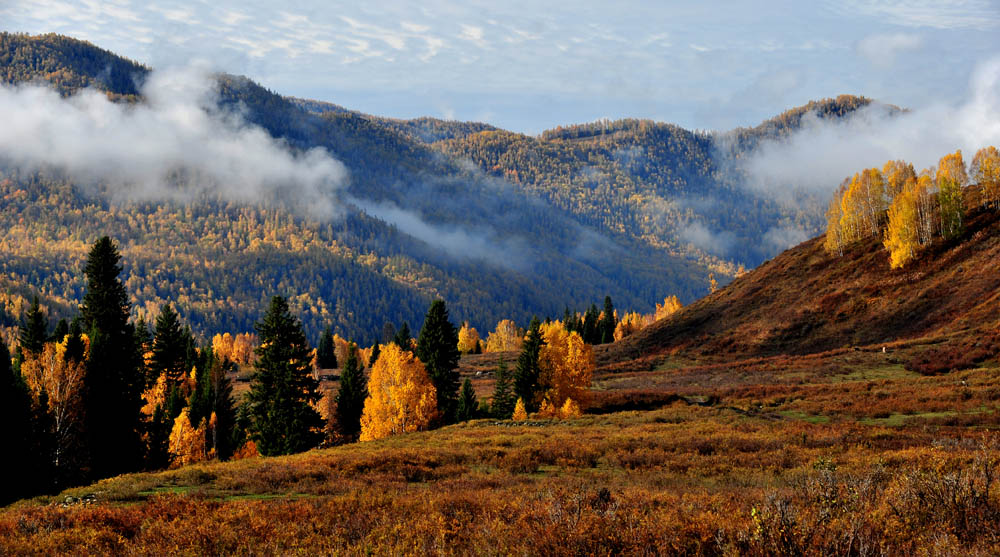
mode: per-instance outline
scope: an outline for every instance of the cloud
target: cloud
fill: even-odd
[[[869,36],[859,41],[855,48],[857,52],[875,66],[881,68],[891,68],[895,63],[897,58],[900,54],[920,48],[923,44],[923,39],[919,35],[904,33],[892,33],[890,34],[878,34]]]
[[[887,23],[915,27],[926,27],[940,29],[970,29],[987,30],[1000,26],[1000,14],[994,0],[960,0],[956,1],[934,0],[895,0],[887,2],[883,0],[838,0],[836,8],[845,13],[879,17]]]
[[[332,195],[344,184],[348,171],[322,148],[296,153],[262,129],[243,120],[238,114],[219,111],[214,79],[204,66],[151,72],[141,88],[146,101],[135,105],[111,102],[103,93],[88,89],[65,99],[49,88],[37,86],[0,86],[0,113],[5,115],[4,125],[0,127],[0,159],[26,169],[55,168],[65,172],[82,184],[101,187],[115,200],[186,200],[203,194],[240,202],[278,202],[317,218],[332,218],[343,212]]]
[[[902,159],[913,163],[917,169],[934,166],[942,155],[961,149],[967,162],[979,148],[990,145],[1000,145],[1000,58],[995,58],[978,66],[971,77],[968,99],[956,105],[939,104],[901,113],[895,112],[882,105],[873,104],[844,119],[820,119],[814,116],[804,118],[801,130],[787,138],[763,143],[741,164],[748,177],[748,186],[779,200],[786,200],[803,193],[827,197],[845,177],[866,168],[883,166],[886,161]]]
[[[762,239],[763,243],[777,253],[797,245],[809,239],[811,235],[796,227],[772,227],[765,233]]]
[[[394,226],[399,230],[457,259],[470,259],[487,261],[496,265],[517,271],[529,271],[525,256],[528,252],[527,245],[519,239],[499,238],[495,232],[485,226],[475,230],[451,225],[438,225],[429,223],[416,213],[406,210],[391,202],[376,202],[354,198],[349,201],[366,213]]]
[[[681,241],[689,243],[702,250],[711,254],[716,255],[724,256],[728,254],[734,245],[736,239],[734,234],[728,231],[714,232],[707,228],[703,223],[695,221],[682,228],[679,233],[679,237]]]

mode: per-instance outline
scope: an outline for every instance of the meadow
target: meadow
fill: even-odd
[[[0,545],[6,554],[441,554],[522,555],[619,554],[757,555],[994,554],[1000,550],[1000,495],[995,484],[1000,455],[996,432],[1000,383],[995,362],[940,375],[922,375],[904,367],[928,346],[916,343],[883,353],[879,347],[839,350],[809,356],[762,358],[726,363],[667,357],[651,363],[651,369],[598,373],[587,413],[577,420],[476,421],[435,430],[282,457],[203,463],[165,472],[121,476],[52,496],[23,501],[0,511]],[[482,392],[488,392],[488,373],[475,378]],[[464,369],[475,369],[475,360],[465,360]]]

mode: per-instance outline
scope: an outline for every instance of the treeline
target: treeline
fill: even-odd
[[[0,408],[8,422],[0,442],[10,448],[19,483],[4,495],[4,502],[122,473],[162,468],[216,458],[287,454],[313,448],[326,441],[337,443],[381,438],[484,416],[525,418],[530,411],[542,417],[578,416],[593,374],[593,352],[580,335],[557,321],[531,322],[512,374],[501,361],[491,405],[479,402],[470,382],[458,383],[459,335],[442,300],[432,301],[416,340],[404,323],[387,343],[375,345],[362,361],[357,345],[345,340],[338,391],[327,398],[327,420],[319,412],[322,395],[315,367],[336,362],[336,344],[327,328],[314,352],[302,325],[285,298],[274,296],[255,328],[255,335],[219,336],[201,347],[169,303],[161,307],[152,330],[143,318],[133,319],[118,248],[106,235],[91,247],[84,268],[86,286],[80,312],[70,320],[61,319],[52,331],[36,297],[23,320],[14,357],[0,341]],[[234,399],[229,376],[237,367],[231,356],[249,363],[249,348],[255,341],[251,387],[241,403]]]
[[[995,146],[979,149],[967,170],[961,150],[940,158],[937,168],[924,169],[918,174],[912,165],[900,160],[887,162],[882,169],[870,168],[845,179],[831,200],[827,214],[826,251],[841,255],[846,245],[865,238],[881,238],[889,254],[891,268],[903,267],[917,256],[920,249],[938,238],[953,239],[962,233],[966,207],[964,188],[971,183],[978,184],[972,204],[987,207],[1000,207],[1000,153]]]

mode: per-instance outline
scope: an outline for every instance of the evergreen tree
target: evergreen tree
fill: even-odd
[[[408,351],[412,351],[412,337],[408,323],[404,321],[395,334],[392,341],[394,343],[403,350]]]
[[[418,337],[416,354],[425,367],[437,393],[437,407],[440,415],[448,422],[453,421],[457,405],[459,378],[457,367],[460,356],[458,348],[458,330],[449,320],[448,311],[443,300],[435,300],[431,304]]]
[[[73,361],[82,362],[84,358],[86,347],[82,337],[82,332],[79,319],[74,319],[71,324],[64,357],[68,361]]]
[[[11,365],[11,356],[5,343],[0,339],[0,421],[0,443],[6,455],[5,464],[7,479],[4,483],[4,489],[0,490],[0,505],[4,505],[20,498],[30,495],[35,490],[33,453],[31,449],[31,435],[33,428],[33,417],[30,393],[20,375],[15,373]]]
[[[596,305],[592,304],[584,316],[581,335],[587,344],[598,344],[600,340],[598,327],[598,323],[600,315]],[[526,401],[524,402],[529,405],[530,410],[530,404]]]
[[[604,302],[604,312],[598,324],[598,331],[600,339],[599,343],[603,344],[613,342],[614,338],[614,331],[616,327],[615,310],[610,296],[606,296]]]
[[[335,351],[334,341],[331,329],[328,325],[321,335],[317,350],[317,364],[320,369],[336,369],[338,366]]]
[[[513,412],[516,401],[516,397],[512,389],[512,385],[510,373],[504,360],[501,358],[499,362],[495,377],[495,385],[490,407],[491,414],[498,419],[509,419]]]
[[[216,360],[216,364],[212,368],[211,378],[212,382],[212,406],[216,419],[214,444],[218,458],[227,461],[242,443],[243,434],[237,432],[237,410],[232,392],[232,384],[228,376],[229,372],[237,370],[235,364],[225,359],[221,361]]]
[[[381,344],[387,344],[394,341],[395,337],[397,331],[393,323],[389,322],[385,322],[383,326],[380,341]],[[376,343],[376,347],[377,345],[380,343]]]
[[[381,353],[381,349],[379,344],[375,344],[372,349],[371,354],[369,358],[368,367],[372,367],[378,359]]]
[[[320,398],[318,383],[311,374],[311,351],[299,320],[291,314],[286,299],[275,295],[263,318],[254,326],[260,338],[260,345],[255,351],[257,357],[256,368],[248,395],[251,436],[261,454],[266,456],[299,452],[315,447],[322,439],[322,418],[313,406]]]
[[[336,410],[335,414],[336,424],[339,434],[344,438],[352,441],[357,439],[361,429],[360,423],[365,401],[368,394],[365,376],[358,360],[356,348],[352,344],[348,357],[344,363],[341,372],[339,389],[336,395]]]
[[[53,342],[62,342],[69,333],[69,325],[66,319],[60,319],[57,324],[49,340]]]
[[[528,411],[533,411],[537,410],[535,403],[535,393],[538,387],[539,375],[539,356],[542,343],[542,337],[540,329],[541,324],[536,317],[532,319],[527,336],[524,342],[516,364],[514,375],[514,387],[516,397],[522,399]]]
[[[470,420],[475,418],[478,410],[478,402],[473,388],[470,379],[466,378],[463,383],[460,396],[457,403],[456,420],[460,422]]]
[[[188,356],[187,351],[189,338],[181,327],[178,314],[171,308],[170,304],[163,304],[156,320],[152,348],[152,356],[150,367],[151,385],[161,375],[166,375],[169,385],[173,386],[184,380],[190,370],[187,360]]]
[[[90,336],[90,349],[85,380],[85,433],[93,477],[105,477],[139,469],[143,460],[143,445],[140,438],[142,400],[141,395],[145,382],[139,364],[140,358],[134,349],[134,331],[128,322],[130,307],[126,290],[118,276],[122,270],[118,250],[109,237],[105,236],[96,242],[89,253],[85,269],[87,288],[81,310],[83,322]]]
[[[34,296],[33,301],[25,317],[23,325],[20,331],[19,340],[20,346],[25,356],[32,355],[40,355],[48,336],[48,326],[46,318],[40,307],[38,296]]]
[[[33,463],[29,475],[33,493],[48,493],[54,490],[59,484],[56,475],[56,439],[54,419],[49,409],[49,397],[44,387],[31,407],[32,417],[29,461]],[[78,470],[63,470],[61,474],[65,479],[78,479],[79,474]]]
[[[146,470],[156,470],[165,468],[170,465],[169,442],[169,436],[172,428],[173,420],[163,406],[158,404],[155,409],[153,414],[147,423]]]

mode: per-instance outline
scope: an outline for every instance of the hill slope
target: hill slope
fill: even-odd
[[[685,353],[717,359],[815,353],[845,347],[887,344],[926,337],[956,343],[978,339],[988,344],[1000,329],[1000,273],[995,266],[1000,257],[1000,212],[969,207],[963,235],[951,241],[938,240],[904,269],[890,269],[888,258],[880,240],[871,239],[855,244],[840,257],[825,253],[822,236],[794,247],[734,281],[730,285],[638,333],[609,347],[603,356],[607,362],[624,362],[645,356]]]

